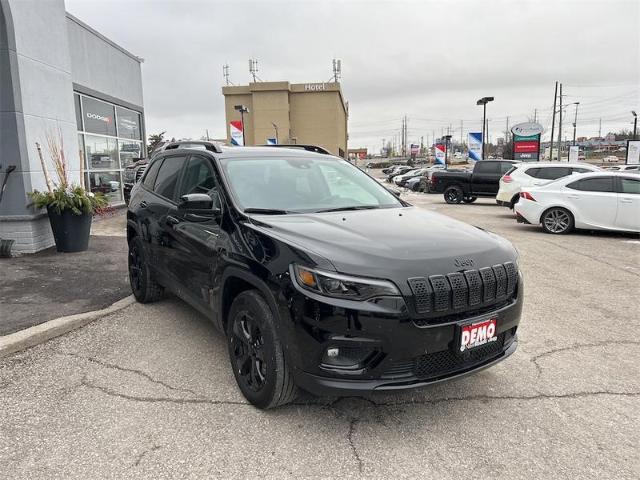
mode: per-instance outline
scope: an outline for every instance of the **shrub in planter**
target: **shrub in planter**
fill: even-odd
[[[77,252],[87,250],[92,218],[97,209],[105,208],[109,202],[103,194],[86,191],[82,185],[74,185],[69,182],[61,135],[57,139],[52,136],[47,136],[48,145],[58,181],[54,182],[50,179],[47,167],[43,157],[40,145],[36,143],[48,191],[44,192],[36,190],[29,193],[33,206],[39,209],[46,207],[58,252]],[[84,175],[81,168],[80,177],[82,183]]]

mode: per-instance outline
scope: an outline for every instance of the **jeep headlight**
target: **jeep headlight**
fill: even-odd
[[[367,300],[375,297],[386,296],[401,296],[398,288],[390,281],[351,276],[337,273],[317,270],[293,264],[293,268],[297,283],[303,288],[321,295],[337,298],[356,300]]]

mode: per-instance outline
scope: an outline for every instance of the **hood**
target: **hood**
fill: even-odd
[[[331,263],[338,272],[395,280],[399,284],[406,285],[406,280],[411,277],[444,274],[469,269],[475,269],[515,260],[517,255],[511,243],[496,235],[440,214],[416,207],[285,215],[252,215],[250,226],[273,238],[323,257]]]

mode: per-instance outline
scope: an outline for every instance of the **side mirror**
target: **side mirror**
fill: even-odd
[[[213,210],[213,200],[209,195],[200,193],[194,193],[181,196],[180,201],[178,208],[182,210]]]

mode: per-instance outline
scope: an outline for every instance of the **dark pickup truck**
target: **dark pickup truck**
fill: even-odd
[[[431,177],[430,191],[434,193],[443,193],[446,202],[451,204],[472,203],[479,197],[495,197],[498,191],[500,178],[518,162],[513,160],[483,160],[475,163],[473,171],[455,171],[451,170],[434,172]]]

